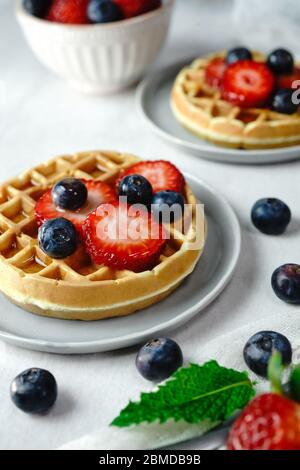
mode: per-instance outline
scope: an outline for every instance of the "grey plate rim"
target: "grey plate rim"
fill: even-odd
[[[111,339],[107,339],[94,341],[74,342],[60,342],[31,338],[6,332],[0,329],[0,340],[27,349],[51,353],[62,354],[86,354],[111,351],[131,346],[149,338],[157,334],[174,329],[185,323],[196,315],[205,308],[215,299],[216,299],[225,288],[233,276],[240,255],[241,247],[241,228],[237,217],[234,211],[228,202],[221,194],[208,184],[202,180],[185,172],[185,177],[197,185],[203,187],[210,192],[226,215],[228,222],[231,227],[233,236],[232,245],[232,256],[222,277],[212,290],[202,299],[192,306],[170,320],[165,321],[143,331],[125,335]]]
[[[203,141],[199,138],[199,142],[195,143],[175,136],[163,129],[152,119],[147,110],[146,99],[146,95],[151,87],[157,82],[161,83],[167,81],[173,74],[175,79],[176,75],[183,67],[192,62],[193,58],[177,62],[168,66],[151,73],[141,82],[137,88],[135,98],[137,108],[144,121],[154,133],[169,143],[186,151],[206,160],[222,163],[231,163],[242,165],[259,165],[285,163],[300,159],[300,145],[281,148],[256,150],[233,149],[222,147]]]

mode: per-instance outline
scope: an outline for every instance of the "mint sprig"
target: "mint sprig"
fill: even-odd
[[[241,372],[220,366],[217,362],[212,360],[202,365],[191,364],[186,368],[181,368],[166,382],[150,393],[142,393],[139,402],[130,402],[112,422],[112,426],[125,427],[146,422],[151,423],[158,420],[161,424],[171,419],[177,421],[182,420],[186,422],[196,424],[207,420],[213,423],[219,423],[228,419],[238,410],[244,408],[251,398],[255,395],[254,386],[245,372]]]
[[[282,380],[283,382],[284,367],[281,354],[278,351],[274,351],[269,361],[268,366],[267,373],[269,381],[270,381],[271,387],[272,392],[282,395],[283,393]]]

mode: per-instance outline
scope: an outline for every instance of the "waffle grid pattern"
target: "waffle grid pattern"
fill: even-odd
[[[44,254],[38,245],[37,235],[38,229],[34,213],[35,203],[43,193],[57,181],[67,176],[72,176],[85,179],[94,179],[112,183],[116,180],[121,169],[128,167],[138,160],[135,156],[113,152],[86,152],[59,157],[24,173],[20,176],[0,186],[0,256],[9,268],[17,269],[20,276],[40,276],[44,278],[71,283],[96,282],[120,279],[129,276],[138,276],[138,274],[127,270],[117,271],[105,266],[99,266],[94,264],[82,247],[75,254],[64,260],[54,260]],[[171,228],[171,237],[168,241],[159,261],[159,265],[179,250],[186,239],[185,235]]]

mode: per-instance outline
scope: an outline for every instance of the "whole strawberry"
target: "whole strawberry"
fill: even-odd
[[[231,429],[227,443],[227,450],[300,450],[300,405],[293,401],[283,396],[273,393],[266,393],[253,399],[244,410]]]
[[[131,18],[148,12],[160,7],[161,5],[161,0],[114,0],[114,3],[118,5],[122,11],[125,18]]]
[[[57,22],[61,23],[70,24],[85,24],[89,23],[87,16],[87,9],[89,0],[54,0],[46,18],[49,21]]]

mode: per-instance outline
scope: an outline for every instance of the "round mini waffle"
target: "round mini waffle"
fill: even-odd
[[[181,70],[175,81],[171,96],[171,106],[176,119],[187,129],[201,138],[212,142],[218,145],[231,148],[262,149],[292,146],[300,143],[300,108],[297,113],[290,115],[275,112],[268,108],[253,108],[243,109],[222,99],[220,91],[208,85],[205,80],[205,72],[206,68],[212,60],[219,57],[224,58],[227,52],[223,51],[197,59],[190,65]],[[267,60],[263,54],[253,52],[254,59],[261,62]]]
[[[96,265],[81,246],[75,254],[63,260],[55,260],[46,255],[38,246],[38,227],[34,212],[36,201],[52,186],[59,180],[68,176],[85,179],[101,180],[113,185],[118,177],[121,170],[140,160],[135,156],[106,151],[94,151],[61,156],[36,167],[5,183],[0,188],[0,289],[12,302],[29,311],[41,315],[65,319],[96,320],[118,316],[127,315],[156,303],[170,294],[193,270],[203,250],[205,239],[205,219],[196,220],[196,200],[190,188],[186,185],[184,191],[185,199],[192,209],[188,230],[179,233],[177,225],[170,226],[170,236],[154,269],[138,273],[126,270],[116,270],[103,265]],[[194,248],[194,243],[198,235],[203,234],[197,249]]]

